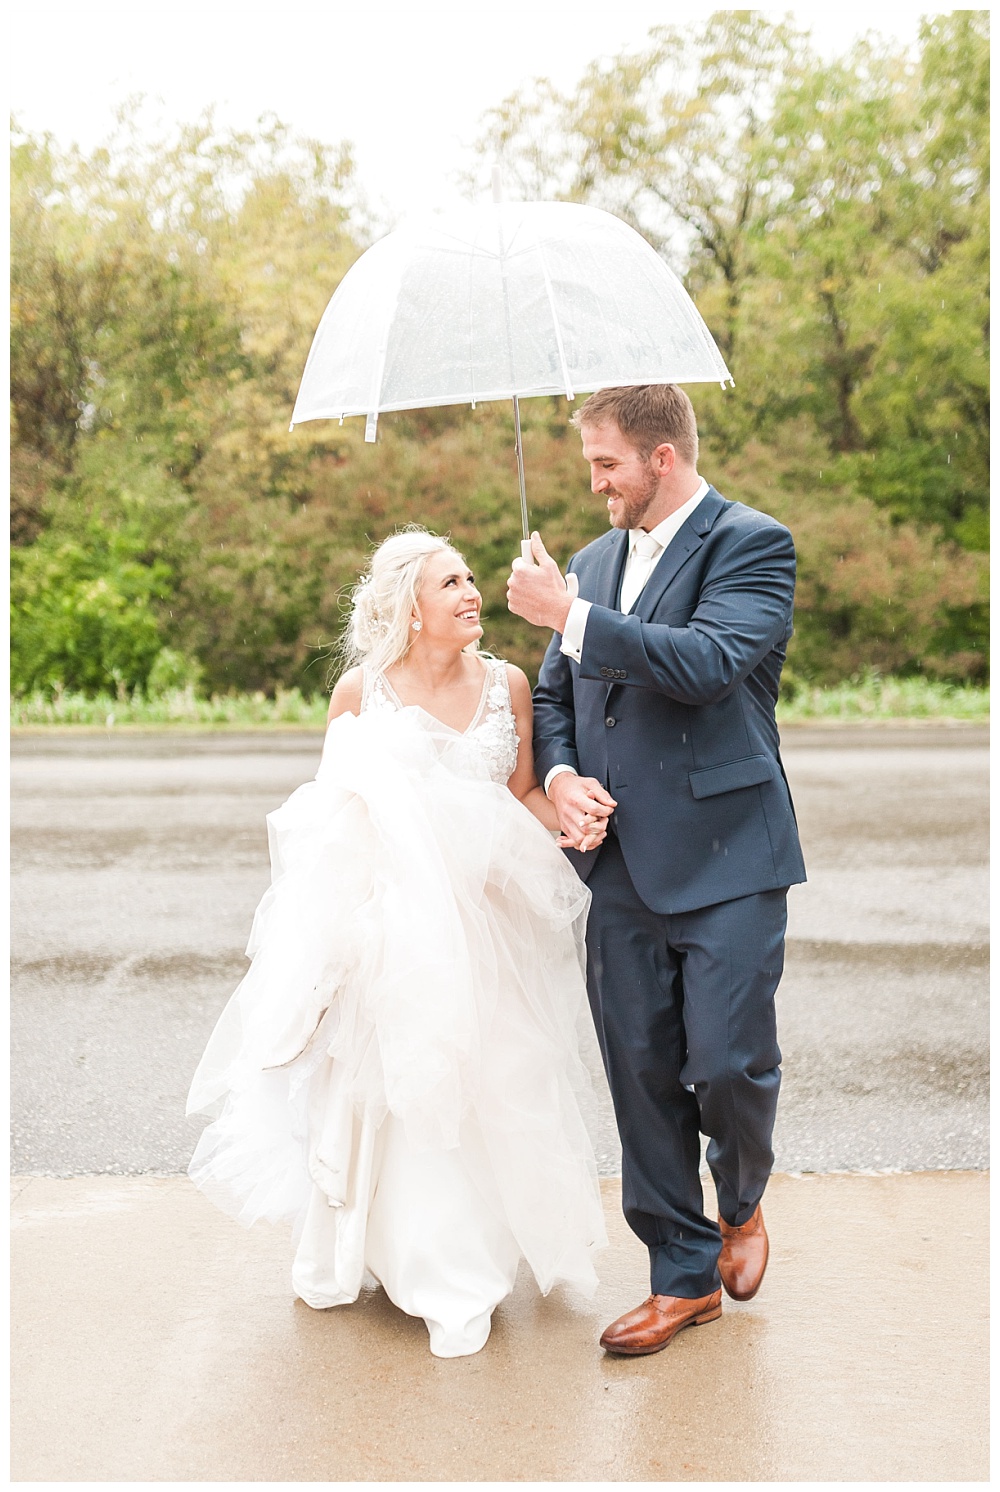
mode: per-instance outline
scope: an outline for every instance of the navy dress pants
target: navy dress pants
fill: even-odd
[[[706,1156],[716,1185],[721,1217],[735,1227],[748,1220],[762,1197],[773,1162],[771,1140],[780,1076],[773,997],[782,973],[787,887],[669,916],[651,911],[636,893],[617,839],[610,833],[587,881],[593,896],[588,925],[588,992],[623,1149],[623,1211],[629,1225],[650,1251],[652,1293],[696,1299],[720,1287],[717,1263],[721,1242],[717,1222],[705,1216],[701,1183],[699,1130],[710,1138]]]

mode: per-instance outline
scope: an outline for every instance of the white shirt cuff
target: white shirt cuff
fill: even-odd
[[[560,651],[580,663],[582,650],[589,611],[592,603],[577,597],[572,602],[563,631]]]
[[[549,786],[554,778],[559,774],[565,772],[573,772],[576,770],[567,764],[556,764],[546,775],[544,782],[544,792],[548,795]]]

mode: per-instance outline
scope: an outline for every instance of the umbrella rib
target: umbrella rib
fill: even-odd
[[[397,271],[394,292],[388,301],[380,339],[370,397],[370,407],[367,414],[364,439],[366,443],[373,443],[376,439],[379,405],[387,355],[391,324],[398,302],[403,272],[402,260],[397,263]]]
[[[557,313],[549,268],[543,244],[540,240],[536,247],[544,281],[563,378],[567,400],[573,401],[575,397],[566,357],[565,350]]]
[[[476,406],[475,371],[474,301],[474,257],[470,255],[468,266],[469,271],[468,290],[468,337],[469,359],[469,383],[471,395],[471,406],[474,410]]]
[[[500,269],[502,298],[505,321],[509,376],[512,394],[516,394],[513,342],[513,332],[509,297],[508,278],[502,216],[498,214],[497,229],[499,244],[498,260]]]
[[[518,396],[516,391],[513,337],[503,223],[503,208],[497,212],[497,229],[500,252],[499,262],[502,294],[506,325],[508,360],[513,407],[515,434],[515,447],[518,473],[523,542],[527,544],[529,537],[529,526]]]
[[[716,376],[720,378],[720,386],[724,388],[726,379],[733,383],[730,372],[716,345],[696,304],[672,270],[660,260],[660,264],[677,282],[685,297],[671,312],[674,324],[682,333],[686,332],[694,340],[701,344],[709,361],[715,365]],[[652,278],[652,265],[647,256],[640,266],[647,283],[655,284]]]

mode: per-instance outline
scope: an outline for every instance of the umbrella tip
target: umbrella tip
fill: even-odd
[[[503,201],[503,195],[502,174],[500,164],[494,164],[491,171],[492,183],[492,196],[494,202],[499,203]]]

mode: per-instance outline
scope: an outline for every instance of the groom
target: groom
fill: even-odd
[[[753,1298],[765,1273],[768,1245],[760,1204],[773,1160],[771,1137],[780,1077],[773,997],[782,972],[787,887],[806,878],[779,748],[774,706],[792,620],[796,558],[790,533],[772,518],[722,497],[697,472],[698,438],[692,403],[675,384],[601,390],[575,414],[594,493],[606,498],[611,530],[572,557],[567,583],[535,534],[535,565],[515,560],[508,591],[509,608],[533,624],[554,629],[534,696],[536,765],[566,836],[585,849],[606,835],[596,852],[567,851],[593,893],[588,929],[588,990],[623,1148],[623,1208],[628,1224],[649,1249],[652,1293],[645,1302],[606,1328],[600,1343],[611,1352],[635,1355],[659,1351],[681,1329],[721,1315],[721,1284],[737,1301]],[[718,1195],[718,1223],[704,1216],[698,1132],[710,1136],[707,1155]]]

